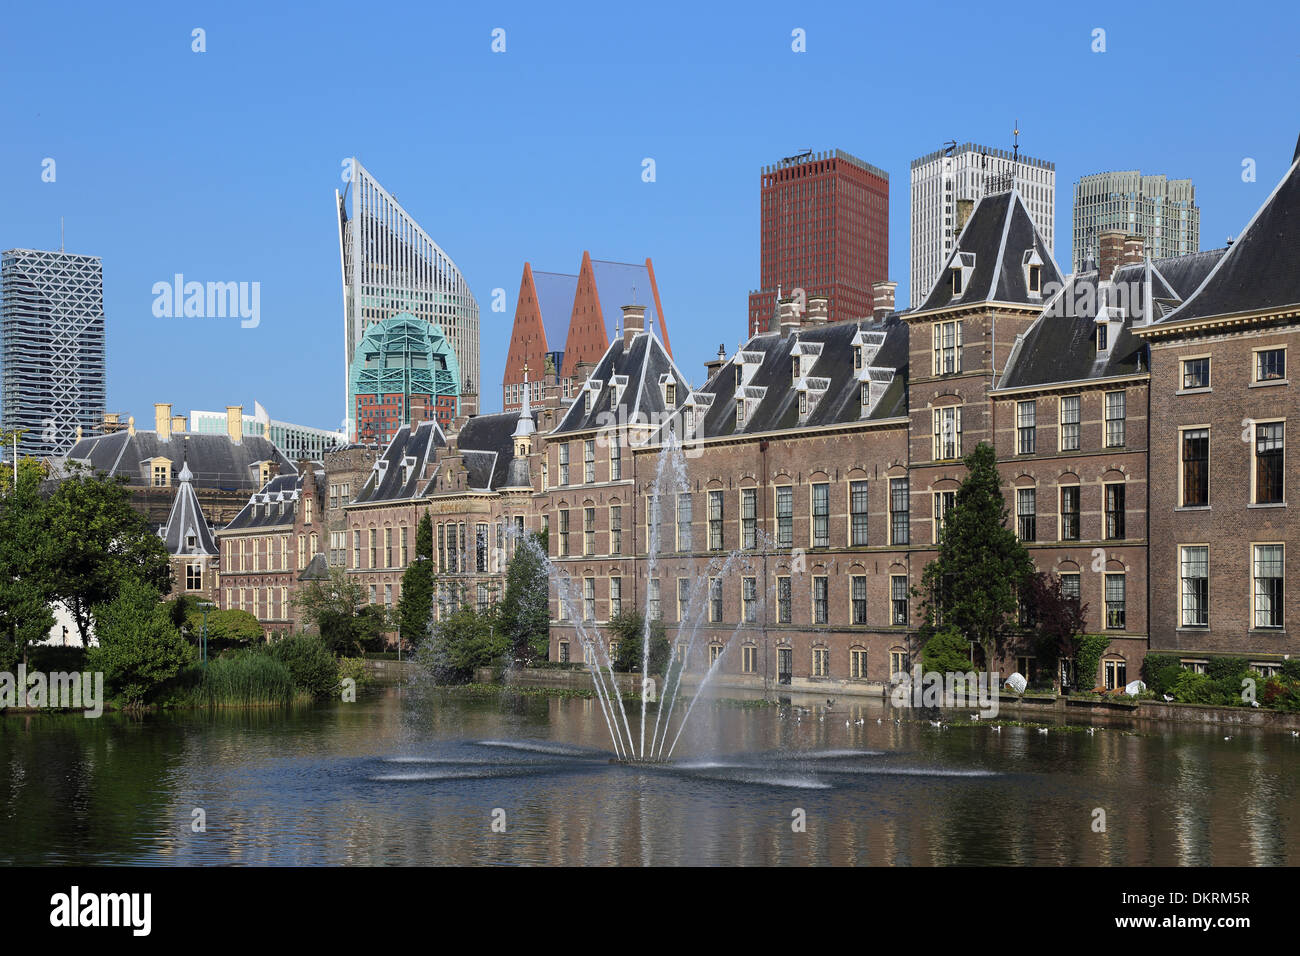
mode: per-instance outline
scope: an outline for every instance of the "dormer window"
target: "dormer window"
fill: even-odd
[[[665,402],[668,407],[675,407],[676,403],[676,384],[672,382],[665,383]]]
[[[808,395],[806,390],[801,390],[799,393],[799,413],[801,417],[807,415],[808,409]]]
[[[196,536],[192,534],[186,536],[186,548],[193,550],[196,546]]]
[[[800,376],[800,357],[796,354],[792,359],[792,381],[797,382]]]
[[[741,362],[737,362],[735,365],[735,387],[738,391],[742,386],[742,375],[743,377],[742,369],[743,367]]]
[[[960,267],[955,266],[951,270],[951,288],[953,296],[957,296],[961,295],[963,289],[962,272]]]
[[[1032,265],[1029,269],[1029,293],[1036,295],[1041,294],[1041,279],[1042,267],[1038,265]]]
[[[584,406],[585,414],[590,415],[593,405],[594,393],[591,389],[587,389],[585,393]]]
[[[745,400],[742,398],[737,400],[736,405],[736,426],[739,428],[744,427],[746,414],[745,404]]]
[[[862,366],[862,346],[855,346],[854,351],[854,368],[859,370]]]
[[[1109,348],[1109,322],[1100,320],[1097,324],[1097,349],[1098,353],[1106,352]]]

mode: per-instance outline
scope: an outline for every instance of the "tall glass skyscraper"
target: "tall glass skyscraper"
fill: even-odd
[[[106,342],[101,258],[60,252],[14,249],[0,253],[0,430],[23,430],[18,446],[20,455],[63,455],[74,443],[78,426],[87,434],[97,434],[102,426],[106,405]],[[12,442],[0,454],[12,455]]]
[[[431,325],[452,345],[459,374],[456,393],[478,392],[480,367],[479,308],[464,278],[450,258],[355,158],[351,160],[351,179],[341,193],[336,190],[344,304],[347,420],[350,438],[356,439],[356,396],[352,389],[352,364],[359,345],[369,326],[406,312]]]
[[[1194,186],[1190,179],[1171,180],[1162,175],[1144,175],[1138,170],[1099,173],[1082,177],[1074,186],[1072,257],[1075,271],[1081,271],[1086,260],[1099,258],[1101,233],[1113,230],[1144,238],[1144,253],[1154,259],[1181,256],[1199,251],[1199,215]]]

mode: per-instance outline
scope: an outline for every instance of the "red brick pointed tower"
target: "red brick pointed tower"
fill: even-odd
[[[530,263],[526,262],[523,269],[503,381],[503,408],[508,410],[520,408],[524,378],[523,369],[526,364],[532,368],[544,368],[546,355],[549,350],[536,287]]]
[[[594,366],[609,347],[609,340],[589,251],[584,251],[564,352],[563,366],[560,378],[573,378],[578,364],[583,363]],[[620,303],[610,303],[612,308],[619,309]]]

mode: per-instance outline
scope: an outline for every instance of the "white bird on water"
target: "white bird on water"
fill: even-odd
[[[1002,728],[1001,725],[994,725],[992,729],[996,732],[1000,733]]]
[[[1291,736],[1294,737],[1300,737],[1300,731],[1293,730],[1292,732],[1291,730]]]
[[[1229,741],[1233,738],[1230,736],[1226,736],[1222,739],[1224,739],[1224,741]]]
[[[1048,729],[1046,728],[1038,728],[1038,733],[1043,735],[1047,735],[1048,733]]]

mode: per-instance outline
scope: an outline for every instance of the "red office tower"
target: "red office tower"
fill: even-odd
[[[802,288],[806,297],[827,296],[829,321],[856,319],[871,316],[874,305],[872,283],[888,279],[889,174],[841,150],[818,153],[807,152],[764,168],[761,174],[761,289],[751,292],[749,299],[749,335],[770,330],[779,292],[785,297]]]

